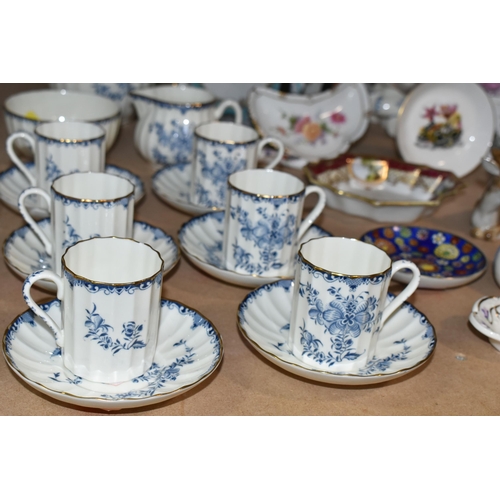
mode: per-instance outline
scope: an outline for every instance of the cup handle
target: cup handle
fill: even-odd
[[[326,202],[326,195],[322,187],[316,186],[307,186],[305,192],[305,196],[306,198],[309,194],[316,193],[318,194],[318,200],[315,207],[310,211],[306,219],[304,219],[299,227],[298,236],[299,241],[305,233],[322,212],[325,206]]]
[[[22,191],[18,199],[18,207],[21,214],[30,227],[42,242],[48,255],[53,256],[53,249],[52,244],[29,213],[25,205],[25,198],[32,194],[36,194],[42,196],[47,202],[50,213],[51,207],[51,198],[42,188],[32,187],[33,188],[28,188]]]
[[[270,137],[263,139],[259,142],[257,149],[257,160],[261,154],[264,147],[268,144],[273,144],[278,148],[278,152],[275,158],[268,164],[265,167],[266,170],[273,169],[278,165],[282,159],[284,155],[285,151],[283,143],[278,139]]]
[[[227,108],[232,108],[235,114],[235,118],[234,123],[238,124],[242,124],[242,111],[241,107],[237,101],[233,100],[225,100],[220,104],[215,111],[215,119],[218,120],[221,118]]]
[[[29,134],[25,132],[20,131],[12,134],[8,137],[6,143],[6,147],[8,155],[13,162],[26,177],[32,186],[36,186],[37,183],[36,180],[27,167],[19,158],[15,152],[14,147],[14,143],[17,138],[22,138],[28,141],[33,151],[34,155],[36,155],[36,151],[35,141],[33,137]],[[36,162],[36,156],[35,157],[35,164]]]
[[[413,277],[404,289],[384,308],[381,320],[380,329],[388,318],[401,304],[413,294],[417,288],[420,280],[420,272],[417,266],[412,262],[405,260],[401,260],[393,263],[392,268],[392,276],[400,270],[405,268],[410,269],[413,273]]]
[[[46,279],[55,282],[57,289],[57,298],[62,301],[63,295],[63,281],[55,272],[48,270],[43,270],[34,273],[27,277],[23,286],[23,295],[24,299],[34,314],[40,317],[54,333],[56,343],[59,347],[63,347],[64,335],[63,330],[57,326],[53,319],[45,312],[40,307],[33,299],[30,292],[32,286],[38,281],[42,279]]]

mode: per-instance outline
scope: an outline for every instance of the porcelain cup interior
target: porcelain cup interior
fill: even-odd
[[[297,177],[287,173],[271,170],[261,169],[263,170],[247,170],[235,173],[230,176],[228,180],[229,185],[244,193],[248,193],[257,197],[268,197],[291,196],[300,194],[305,188],[305,184]]]
[[[252,128],[243,125],[230,122],[223,122],[217,121],[199,125],[195,130],[195,136],[207,140],[225,144],[244,144],[257,141],[259,137],[258,133]]]
[[[78,243],[66,251],[62,258],[63,266],[74,275],[87,281],[115,286],[130,284],[150,280],[163,269],[163,260],[158,252],[148,245],[130,239],[111,237],[105,238],[96,238]]]
[[[87,122],[67,121],[62,122],[49,122],[38,125],[35,130],[35,134],[41,138],[62,143],[77,143],[101,139],[105,140],[105,130],[99,125]]]
[[[335,275],[342,275],[354,277],[365,277],[385,273],[391,268],[391,259],[386,253],[375,246],[357,240],[340,238],[326,238],[316,241],[310,245],[303,245],[299,251],[302,258],[310,263],[315,267]]]

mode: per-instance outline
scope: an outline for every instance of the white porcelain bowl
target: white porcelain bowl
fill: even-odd
[[[131,118],[134,113],[133,105],[129,96],[130,91],[146,87],[152,84],[148,83],[50,83],[49,86],[55,89],[63,89],[73,91],[80,91],[104,97],[112,100],[121,107],[122,121],[126,121]]]
[[[103,97],[82,92],[49,89],[31,91],[15,94],[7,98],[4,103],[4,113],[8,134],[18,131],[33,132],[37,125],[43,122],[58,121],[81,121],[94,123],[103,127],[106,132],[106,147],[108,151],[115,141],[118,135],[121,119],[120,107],[110,99]]]

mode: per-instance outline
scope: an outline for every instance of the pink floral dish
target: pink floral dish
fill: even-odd
[[[277,137],[282,141],[288,154],[310,161],[335,158],[346,151],[352,143],[363,136],[369,123],[370,100],[364,84],[352,83],[342,83],[331,90],[311,95],[285,94],[266,87],[254,88],[248,95],[248,105],[250,114],[255,126],[262,136]]]

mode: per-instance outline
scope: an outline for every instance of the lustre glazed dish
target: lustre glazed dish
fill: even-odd
[[[415,263],[419,269],[421,274],[419,288],[443,289],[452,288],[465,285],[480,278],[486,270],[487,264],[486,257],[475,245],[460,237],[443,231],[419,227],[392,226],[374,229],[359,237],[361,241],[373,244],[386,252],[393,261],[403,260],[409,260]],[[394,280],[404,283],[408,283],[412,277],[411,273],[400,271],[394,275]]]
[[[90,382],[73,374],[63,366],[61,350],[56,344],[54,334],[45,323],[30,310],[15,318],[6,330],[3,339],[3,354],[10,369],[23,381],[37,391],[59,401],[78,406],[94,408],[110,411],[140,407],[160,403],[189,391],[212,374],[220,364],[223,354],[222,339],[213,324],[196,311],[176,301],[162,300],[161,305],[158,341],[152,366],[146,373],[130,381],[117,384]],[[61,302],[56,299],[40,306],[53,318],[57,325],[61,325]]]
[[[398,149],[405,161],[429,166],[439,170],[451,171],[459,178],[471,173],[479,164],[482,158],[492,145],[494,136],[496,119],[493,105],[484,91],[479,85],[471,83],[457,84],[428,84],[418,85],[405,99],[399,110],[396,137]]]
[[[285,94],[269,88],[255,88],[248,95],[248,105],[251,119],[261,135],[265,137],[276,137],[282,141],[288,154],[311,161],[334,158],[346,151],[352,143],[361,138],[366,131],[369,123],[370,100],[364,84],[343,83],[330,90],[312,95]]]
[[[255,350],[271,362],[284,370],[309,380],[330,384],[347,385],[364,385],[381,383],[401,377],[411,372],[429,360],[435,348],[436,342],[436,335],[433,327],[424,315],[406,301],[387,321],[380,332],[374,356],[365,366],[352,373],[336,373],[311,367],[293,354],[288,344],[288,340],[294,283],[290,280],[281,280],[261,287],[249,293],[238,307],[238,325],[241,332]],[[392,300],[394,296],[390,293],[387,300]]]
[[[327,198],[327,205],[332,208],[350,214],[381,222],[408,223],[421,217],[429,215],[437,209],[445,198],[459,192],[465,186],[453,173],[435,170],[428,167],[414,165],[393,159],[372,158],[349,155],[343,155],[336,159],[307,164],[303,169],[309,181],[324,188]]]

